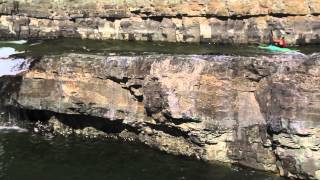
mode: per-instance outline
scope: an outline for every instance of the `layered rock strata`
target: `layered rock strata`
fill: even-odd
[[[46,38],[69,37],[96,39],[108,39],[154,41],[185,42],[204,42],[238,44],[255,43],[270,43],[270,30],[281,29],[286,31],[288,43],[293,44],[320,43],[320,2],[316,0],[205,0],[171,0],[167,1],[157,0],[152,1],[130,0],[121,1],[99,0],[85,0],[80,1],[64,0],[55,1],[47,0],[0,0],[0,35],[1,39],[18,38]]]
[[[257,169],[279,173],[283,176],[306,179],[320,179],[320,80],[320,55],[300,56],[281,55],[274,57],[191,56],[186,55],[103,56],[80,54],[65,54],[61,56],[46,56],[33,62],[30,71],[18,76],[0,78],[0,91],[2,108],[19,111],[19,118],[47,122],[54,133],[66,135],[76,134],[91,137],[115,137],[140,141],[148,145],[173,154],[189,156],[208,161],[216,161],[239,164]]]

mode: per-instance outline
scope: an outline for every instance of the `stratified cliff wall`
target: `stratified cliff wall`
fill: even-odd
[[[45,56],[33,62],[29,71],[17,76],[0,78],[0,98],[2,107],[14,111],[11,116],[18,114],[17,118],[46,122],[49,126],[49,131],[67,136],[75,134],[91,137],[115,137],[140,141],[148,145],[173,154],[190,156],[209,161],[218,161],[239,164],[257,169],[276,172],[288,177],[307,179],[320,179],[320,55],[300,56],[285,55],[253,57],[172,55],[114,56],[104,56],[81,54],[65,54]]]
[[[149,1],[137,0],[22,0],[0,0],[0,38],[4,39],[11,38],[43,38],[72,37],[98,39],[138,40],[147,41],[193,42],[231,43],[236,44],[245,43],[269,43],[271,29],[284,29],[287,33],[287,41],[291,44],[320,43],[320,0],[314,0],[165,0],[155,0]]]

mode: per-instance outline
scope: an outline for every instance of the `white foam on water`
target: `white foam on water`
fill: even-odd
[[[36,42],[29,45],[30,46],[35,46],[41,44],[42,44],[41,40],[40,42]]]
[[[0,77],[6,75],[16,75],[23,72],[27,71],[30,65],[30,64],[27,60],[23,59],[6,59],[4,60],[0,60]]]
[[[307,57],[307,55],[303,53],[297,51],[294,51],[290,52],[285,52],[284,54],[290,55],[294,55],[299,56]]]
[[[27,42],[27,40],[19,40],[17,41],[1,41],[2,43],[11,44],[19,44],[20,45],[28,43]]]
[[[28,130],[14,125],[12,126],[0,126],[0,134],[1,132],[5,132],[12,131],[24,133],[22,132],[28,132]]]

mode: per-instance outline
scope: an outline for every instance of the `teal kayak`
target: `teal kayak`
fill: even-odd
[[[281,52],[296,52],[296,50],[292,50],[288,48],[282,48],[277,46],[271,45],[267,45],[269,46],[259,46],[260,49],[264,49],[272,51]]]

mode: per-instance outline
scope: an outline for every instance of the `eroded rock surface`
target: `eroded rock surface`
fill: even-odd
[[[95,39],[109,39],[155,41],[184,42],[205,42],[238,44],[243,43],[268,43],[270,39],[270,29],[283,29],[287,31],[287,41],[291,44],[320,43],[320,2],[316,0],[214,0],[207,1],[203,0],[171,0],[167,1],[159,0],[152,1],[132,0],[119,1],[103,0],[80,0],[76,1],[68,0],[53,1],[49,0],[1,0],[0,5],[0,38],[42,38],[73,37]]]
[[[276,172],[288,177],[319,179],[320,161],[320,111],[319,106],[320,55],[301,56],[281,55],[274,56],[244,57],[201,55],[197,56],[185,55],[104,56],[80,54],[65,54],[61,56],[46,56],[33,62],[30,71],[21,76],[0,78],[1,104],[5,107],[18,110],[21,114],[19,118],[47,122],[55,133],[66,135],[77,134],[91,137],[108,136],[140,141],[148,145],[173,154],[190,156],[209,161],[217,161],[240,164],[257,169]]]

